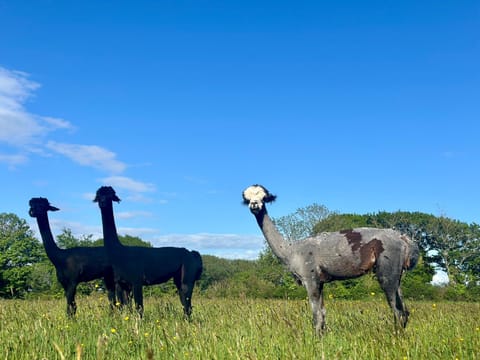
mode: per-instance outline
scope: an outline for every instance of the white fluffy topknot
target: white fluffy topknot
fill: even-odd
[[[265,187],[261,185],[256,184],[251,186],[250,186],[243,191],[243,195],[244,203],[248,205],[253,202],[262,203],[266,203],[273,202],[276,198],[276,196],[270,193]]]

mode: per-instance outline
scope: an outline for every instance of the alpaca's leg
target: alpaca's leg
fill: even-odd
[[[324,307],[323,296],[323,283],[312,280],[304,282],[307,290],[307,291],[313,315],[313,324],[317,333],[320,334],[325,328],[325,319],[326,311]]]
[[[194,284],[193,275],[187,274],[184,267],[182,265],[181,271],[173,277],[174,282],[177,288],[178,293],[183,307],[185,317],[190,318],[192,310],[191,303],[191,298],[193,291]]]
[[[402,327],[405,328],[408,322],[409,312],[405,304],[400,287],[398,287],[396,294],[396,302],[397,308],[400,313],[400,317],[399,320]]]
[[[122,305],[127,306],[131,309],[132,303],[132,287],[130,284],[126,283],[121,283],[119,286],[120,296]]]
[[[192,311],[191,301],[191,297],[193,292],[193,283],[192,285],[182,284],[179,290],[179,292],[180,300],[183,306],[184,312],[184,314],[186,318],[190,318]]]
[[[377,272],[377,275],[380,285],[384,292],[387,300],[394,314],[394,319],[396,327],[398,321],[402,327],[405,327],[408,319],[408,313],[405,308],[403,302],[400,289],[399,287],[400,283],[399,279],[391,274],[388,276],[379,276]]]
[[[324,283],[320,283],[319,285],[320,289],[320,299],[319,297],[320,305],[320,309],[322,320],[322,327],[321,325],[322,330],[325,330],[326,326],[325,324],[326,322],[326,311],[324,303],[324,296],[323,289]]]
[[[128,285],[124,283],[116,282],[114,286],[115,291],[115,296],[117,301],[116,305],[120,305],[122,308],[128,305],[129,307],[131,304],[131,300],[129,295],[130,291],[130,289]]]
[[[115,292],[116,286],[113,275],[113,272],[109,273],[104,276],[104,283],[107,290],[107,294],[110,305],[110,308],[113,310],[115,306],[116,300]],[[119,298],[118,301],[122,301]]]
[[[408,320],[408,312],[404,304],[400,288],[400,284],[403,271],[402,259],[398,256],[392,256],[387,257],[385,256],[379,258],[376,267],[376,275],[380,285],[386,296],[388,302],[394,314],[394,319],[396,328],[399,324],[403,329],[406,325]]]
[[[68,285],[64,286],[65,293],[67,305],[67,316],[71,317],[75,316],[77,307],[76,304],[75,300],[76,290],[77,284],[66,284]]]
[[[136,306],[136,308],[138,312],[141,317],[143,316],[143,288],[141,283],[137,283],[133,285],[133,293],[134,299]]]

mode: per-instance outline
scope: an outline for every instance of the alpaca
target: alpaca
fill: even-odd
[[[321,333],[325,328],[325,316],[326,312],[323,299],[323,285],[328,282],[359,277],[371,271],[375,272],[377,278],[390,306],[393,311],[395,324],[399,323],[404,328],[407,324],[409,313],[403,301],[400,286],[401,277],[404,271],[413,269],[417,262],[419,254],[418,246],[406,236],[392,229],[360,228],[336,232],[328,232],[293,243],[287,242],[278,231],[268,214],[265,204],[273,201],[277,198],[261,185],[252,185],[243,192],[244,203],[249,207],[273,252],[306,288],[313,315],[313,323],[317,333]]]
[[[67,303],[67,317],[73,317],[76,313],[77,305],[76,307],[75,297],[77,286],[80,282],[87,282],[96,279],[103,278],[108,294],[110,305],[113,309],[115,302],[115,290],[113,272],[112,268],[109,264],[107,254],[103,247],[78,247],[66,249],[62,249],[57,246],[55,242],[51,231],[47,211],[58,211],[59,209],[51,205],[47,199],[41,198],[32,198],[29,203],[30,207],[29,214],[36,219],[46,253],[49,259],[55,267],[57,278],[64,290]]]
[[[172,278],[177,288],[186,318],[190,318],[192,311],[191,299],[195,283],[200,278],[203,268],[202,258],[197,251],[190,251],[184,248],[171,247],[151,248],[135,246],[125,246],[120,243],[117,234],[113,211],[113,201],[120,202],[113,188],[108,186],[98,188],[94,202],[97,202],[101,211],[105,247],[114,271],[115,283],[122,285],[126,284],[132,286],[134,299],[137,311],[143,316],[143,285],[152,285],[166,282]]]

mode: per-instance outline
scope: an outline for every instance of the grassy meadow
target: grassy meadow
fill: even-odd
[[[406,301],[411,313],[409,325],[405,331],[395,332],[393,326],[393,316],[382,296],[372,294],[372,301],[350,301],[326,299],[328,331],[321,337],[317,337],[312,328],[310,307],[306,300],[207,299],[197,294],[193,297],[194,313],[190,322],[184,320],[179,300],[173,297],[145,298],[145,316],[141,320],[133,313],[126,311],[110,312],[105,296],[78,297],[77,317],[72,321],[65,317],[65,299],[43,300],[0,300],[0,359],[235,359],[474,359],[480,357],[480,304],[459,302],[441,303]]]

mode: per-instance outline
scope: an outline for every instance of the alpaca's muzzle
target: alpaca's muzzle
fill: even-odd
[[[249,203],[249,209],[253,212],[259,212],[257,211],[261,210],[261,206],[262,207],[260,202],[256,201],[253,201]]]

